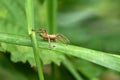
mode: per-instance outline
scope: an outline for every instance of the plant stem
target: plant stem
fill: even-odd
[[[64,67],[65,66],[70,72],[75,78],[77,80],[84,80],[82,78],[74,67],[71,62],[67,59],[63,60]]]
[[[56,23],[57,9],[57,0],[47,0],[47,18],[48,28],[48,32],[51,34],[55,34],[56,32],[56,27],[57,29]],[[57,78],[58,71],[58,67],[54,64],[50,66],[52,66],[52,80],[56,80]]]
[[[28,28],[28,32],[31,39],[31,42],[33,47],[34,55],[36,63],[36,64],[38,71],[39,80],[44,80],[43,72],[42,67],[41,60],[40,62],[40,58],[39,55],[40,57],[38,50],[37,40],[36,39],[35,32],[32,32],[32,29],[34,29],[34,16],[33,12],[34,14],[33,5],[33,0],[26,0],[26,12],[27,16]]]
[[[48,29],[50,34],[56,33],[56,27],[57,29],[56,24],[57,8],[57,0],[47,0],[47,17]]]

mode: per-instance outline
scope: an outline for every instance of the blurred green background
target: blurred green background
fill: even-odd
[[[58,0],[57,21],[57,33],[59,33],[63,34],[68,37],[71,43],[71,45],[75,45],[101,51],[108,52],[115,54],[120,54],[120,4],[120,0]],[[25,7],[25,0],[0,0],[0,33],[5,33],[19,35],[23,36],[27,36],[27,25]],[[3,43],[1,43],[0,54],[0,80],[37,80],[37,74],[36,69],[32,67],[32,69],[29,64],[30,63],[25,63],[23,64],[22,62],[14,63],[12,62],[18,62],[13,60],[15,59],[10,60],[11,57],[10,57],[9,53],[12,53],[12,47],[11,49],[9,44],[9,49],[6,49],[6,45]],[[120,80],[120,74],[117,72],[103,68],[103,67],[96,65],[86,61],[80,60],[76,60],[76,62],[72,61],[74,62],[78,70],[81,71],[80,73],[84,79],[85,80]],[[35,26],[36,28],[41,27],[46,27],[47,29],[47,18],[46,13],[47,15],[46,6],[46,1],[44,0],[34,0],[35,20]],[[74,79],[71,74],[67,71],[63,65],[57,68],[62,70],[64,71],[57,71],[59,72],[57,76],[60,80],[64,80],[68,79],[70,80],[74,80]],[[48,65],[43,68],[45,68],[46,80],[51,80],[51,69],[50,65]],[[5,54],[1,54],[5,51],[7,51],[7,55]],[[79,65],[79,67],[77,67],[77,66],[77,61]],[[90,68],[87,66],[86,65],[90,65]],[[62,76],[64,78],[59,78]],[[93,73],[92,71],[88,70],[93,70]]]

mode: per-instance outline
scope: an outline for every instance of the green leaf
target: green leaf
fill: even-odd
[[[24,0],[0,0],[0,5],[3,5],[1,7],[2,9],[1,14],[3,14],[5,15],[1,15],[0,19],[1,17],[2,19],[1,18],[2,23],[0,25],[1,25],[0,28],[0,32],[9,33],[14,34],[27,35],[24,33],[27,33],[27,28],[25,27],[26,25],[25,7],[23,6],[25,6],[24,2],[25,4]]]
[[[27,30],[27,26],[26,28],[27,24],[25,7],[25,0],[0,0],[0,10],[1,8],[0,13],[0,32],[12,34],[27,35],[28,31]],[[35,0],[35,3],[38,3],[36,4],[35,5],[35,17],[38,19],[35,19],[36,24],[34,25],[38,26],[40,22],[39,18],[38,20],[39,13],[41,13],[39,9],[41,9],[40,4],[37,0]]]
[[[75,68],[86,77],[90,80],[97,79],[98,75],[99,75],[106,69],[102,67],[92,63],[85,60],[79,59],[73,59],[72,62]],[[86,67],[86,65],[87,65],[87,66]]]
[[[31,47],[22,46],[9,44],[3,43],[1,43],[2,50],[3,48],[5,51],[9,51],[11,54],[11,60],[14,62],[21,62],[26,63],[28,61],[32,67],[35,66],[36,66],[35,59],[34,58],[33,51]],[[45,64],[49,64],[53,62],[58,65],[60,65],[60,64],[64,57],[64,55],[59,53],[60,52],[55,52],[50,50],[44,49],[40,49],[38,50],[42,52],[40,54],[41,56],[40,57],[44,65]]]
[[[59,52],[57,52],[47,49],[39,49],[43,52],[41,52],[41,57],[40,57],[42,60],[44,64],[49,64],[53,62],[58,65],[60,65],[61,61],[64,61],[62,60],[66,57],[64,55]]]
[[[62,46],[60,46],[56,48],[57,50],[62,52],[68,55],[74,56],[80,58],[84,59],[89,61],[100,65],[105,67],[119,71],[120,71],[120,66],[119,68],[120,65],[120,61],[119,63],[120,59],[120,56],[118,55],[116,55],[112,54],[99,51],[88,49],[80,47],[74,46],[66,46],[66,48],[62,48]],[[63,52],[66,51],[67,51],[67,53]]]
[[[77,80],[83,80],[83,78],[79,75],[77,71],[70,61],[68,59],[64,58],[63,63],[64,65],[71,73],[76,79]]]
[[[56,46],[52,49],[49,49],[48,43],[40,41],[42,42],[38,43],[41,44],[38,46],[44,50],[45,49],[47,49],[53,51],[57,53],[58,52],[62,54],[70,55],[76,57],[92,62],[105,67],[118,71],[120,71],[120,66],[119,68],[120,64],[120,56],[118,55],[116,55],[112,54],[99,51],[89,49],[75,46],[71,45],[67,45],[58,43],[52,43],[52,45]],[[5,42],[7,43],[20,45],[25,46],[31,46],[31,43],[29,39],[25,37],[21,36],[10,35],[6,34],[0,34],[0,40],[1,42]]]

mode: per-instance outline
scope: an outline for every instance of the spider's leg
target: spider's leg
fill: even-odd
[[[56,35],[57,39],[58,40],[65,44],[69,44],[71,42],[67,39],[69,38],[67,38],[63,35],[62,34],[58,34]]]
[[[48,43],[50,48],[51,48],[50,37],[48,34]]]

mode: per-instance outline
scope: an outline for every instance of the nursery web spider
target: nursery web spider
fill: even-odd
[[[64,35],[60,34],[48,34],[46,30],[44,28],[40,28],[39,29],[35,29],[31,30],[37,32],[35,33],[39,33],[39,34],[43,39],[48,40],[49,46],[50,48],[51,46],[50,41],[53,40],[54,41],[58,40],[63,43],[67,44],[70,43],[69,41]]]

